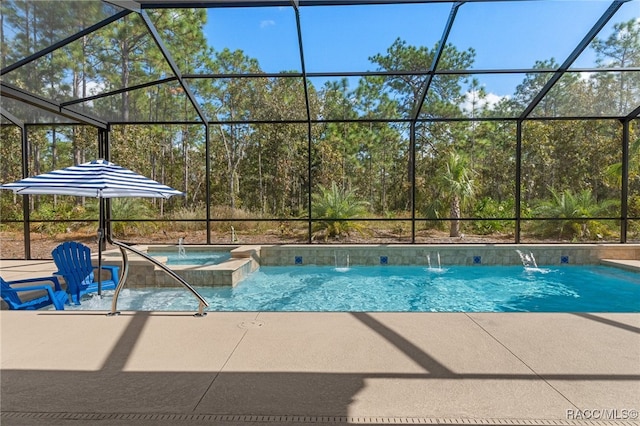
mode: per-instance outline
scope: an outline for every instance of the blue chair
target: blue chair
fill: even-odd
[[[94,268],[91,261],[91,251],[89,247],[81,243],[70,241],[58,245],[52,252],[52,256],[58,270],[55,274],[63,277],[67,285],[67,289],[74,304],[80,305],[80,300],[83,295],[90,293],[94,293],[98,291],[98,283],[95,279]],[[103,265],[100,276],[101,282],[101,289],[106,290],[115,289],[119,281],[119,266]],[[102,270],[109,271],[111,276],[104,272]]]
[[[57,276],[50,276],[48,277],[36,278],[6,281],[0,277],[1,286],[0,291],[1,296],[8,306],[10,310],[36,310],[53,304],[56,310],[64,310],[64,306],[68,301],[68,294],[61,287]],[[32,297],[25,297],[25,300],[21,299],[18,292],[28,292],[39,291]],[[32,283],[41,283],[48,281],[53,282],[53,287],[47,284],[27,286],[15,286],[19,284]]]

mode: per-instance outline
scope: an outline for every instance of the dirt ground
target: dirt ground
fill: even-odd
[[[82,232],[70,232],[53,235],[31,232],[30,259],[51,259],[51,251],[59,244],[65,241],[77,241],[90,246],[93,252],[98,250],[96,233],[86,231]],[[306,234],[299,235],[289,234],[273,231],[254,235],[246,232],[233,235],[212,233],[211,243],[218,245],[254,244],[307,244]],[[508,243],[513,242],[513,236],[507,235],[496,235],[486,236],[466,235],[461,238],[450,238],[447,232],[435,230],[421,231],[416,237],[416,243],[421,244],[499,243]],[[162,231],[155,234],[140,237],[118,238],[116,239],[133,244],[178,244],[179,238],[184,238],[184,245],[201,244],[207,244],[206,231],[172,232]],[[377,231],[367,235],[353,235],[343,239],[321,240],[312,242],[318,244],[411,244],[410,236],[399,236],[390,232]],[[0,233],[0,259],[25,259],[24,237],[22,233],[4,231]],[[117,247],[107,244],[106,250]]]

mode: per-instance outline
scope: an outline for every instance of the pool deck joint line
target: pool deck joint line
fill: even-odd
[[[464,314],[484,332],[494,340],[507,351],[516,359],[519,361],[528,369],[547,385],[565,399],[574,408],[578,409],[577,405],[572,401],[564,394],[552,384],[542,376],[535,371],[529,364],[515,353],[504,343],[497,337],[484,327],[470,315],[467,313]]]

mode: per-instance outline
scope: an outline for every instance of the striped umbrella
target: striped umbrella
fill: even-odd
[[[27,178],[16,182],[0,185],[0,189],[13,190],[15,194],[65,195],[91,197],[100,198],[100,223],[98,231],[98,241],[99,253],[98,258],[99,268],[101,267],[105,217],[104,199],[119,197],[135,197],[168,198],[174,195],[184,195],[184,193],[105,160],[100,159]],[[100,284],[100,269],[98,269],[98,281]],[[99,295],[101,289],[99,283],[98,288]]]
[[[183,193],[118,165],[102,159],[93,161],[23,179],[17,182],[0,185],[0,189],[9,189],[18,194],[40,194],[65,195],[104,198],[125,197],[137,197],[168,198],[174,195],[184,195]]]

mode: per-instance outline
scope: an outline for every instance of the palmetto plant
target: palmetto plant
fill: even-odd
[[[472,200],[475,194],[475,183],[473,177],[473,171],[469,165],[466,157],[456,152],[451,152],[446,160],[444,172],[439,176],[438,183],[449,202],[450,206],[450,217],[452,218],[450,226],[450,237],[458,237],[460,234],[460,220],[462,212],[462,207],[467,206]]]
[[[150,208],[148,201],[137,198],[113,198],[111,201],[112,224],[111,225],[112,232],[115,236],[120,238],[124,237],[133,231],[140,235],[144,235],[153,231],[156,227],[153,222],[145,222],[141,221],[133,222],[117,222],[120,220],[145,219],[151,219],[155,217],[154,211]]]
[[[559,238],[562,238],[565,231],[569,230],[571,235],[583,238],[589,235],[589,226],[592,221],[591,218],[605,214],[618,204],[613,200],[598,201],[593,195],[590,189],[584,189],[576,193],[568,189],[561,191],[550,190],[552,197],[550,200],[541,202],[534,210],[535,215],[541,217],[554,218],[558,218],[560,223]],[[547,227],[543,221],[542,223],[543,229]]]
[[[327,188],[323,186],[319,186],[319,192],[312,194],[312,217],[314,220],[312,228],[312,238],[316,239],[322,235],[325,241],[332,237],[337,238],[348,236],[353,232],[363,233],[365,226],[347,219],[354,219],[365,215],[367,211],[367,203],[358,199],[354,190],[342,189],[333,181],[331,187]]]

